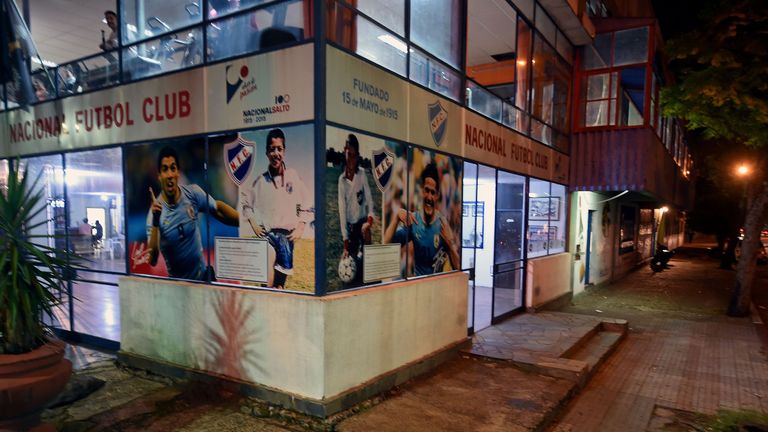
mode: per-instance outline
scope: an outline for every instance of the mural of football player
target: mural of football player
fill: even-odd
[[[309,211],[313,204],[311,196],[298,172],[294,169],[287,167],[285,161],[286,137],[282,129],[271,129],[266,136],[266,154],[268,161],[267,170],[250,182],[240,186],[239,204],[243,221],[240,230],[241,237],[250,235],[267,239],[275,254],[273,273],[268,282],[271,287],[282,289],[286,288],[286,280],[294,271],[294,242],[301,238],[306,227],[312,217]]]
[[[205,211],[227,225],[235,226],[239,225],[239,216],[237,211],[227,204],[208,195],[196,184],[180,185],[181,163],[177,151],[170,147],[163,147],[157,156],[158,181],[162,190],[157,196],[150,185],[149,191],[151,202],[146,225],[148,242],[149,262],[151,266],[157,266],[159,254],[162,253],[170,277],[205,281],[208,277],[200,231],[198,224],[198,214]]]
[[[419,178],[422,194],[422,211],[414,212],[400,208],[387,227],[383,235],[383,243],[399,243],[404,247],[409,243],[413,243],[413,269],[416,276],[426,275],[442,272],[447,260],[453,269],[459,269],[461,262],[455,239],[454,233],[446,216],[441,214],[437,207],[440,196],[440,187],[441,183],[437,165],[433,162],[429,162],[423,169]]]
[[[363,244],[371,244],[371,228],[374,222],[372,196],[365,170],[361,168],[359,163],[360,153],[360,147],[357,137],[353,134],[349,134],[345,143],[344,151],[345,159],[344,170],[338,179],[338,204],[341,233],[344,247],[343,258],[351,255],[355,257],[362,253]]]

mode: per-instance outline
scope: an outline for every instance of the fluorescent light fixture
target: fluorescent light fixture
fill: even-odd
[[[402,41],[389,34],[384,34],[376,37],[381,41],[404,53],[408,53],[407,45]]]
[[[42,65],[43,65],[49,68],[54,68],[58,66],[57,64],[48,60],[43,59],[42,61]],[[30,62],[37,64],[41,64],[41,60],[37,57],[32,57]]]

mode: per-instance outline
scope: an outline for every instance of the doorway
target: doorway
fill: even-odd
[[[474,269],[474,278],[470,283],[469,292],[468,328],[472,331],[480,330],[521,309],[523,305],[524,233],[525,177],[513,174],[480,164],[464,162],[462,220],[462,269]]]

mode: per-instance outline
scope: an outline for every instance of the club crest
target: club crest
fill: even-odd
[[[380,191],[384,192],[388,186],[392,176],[395,154],[385,148],[379,150],[372,153],[373,166],[372,169],[375,182]]]
[[[223,155],[227,173],[234,183],[239,186],[248,174],[253,162],[253,155],[255,148],[255,143],[245,140],[239,134],[236,140],[224,146]]]
[[[430,131],[433,139],[437,147],[441,147],[446,134],[448,117],[448,113],[438,100],[437,102],[428,105],[428,115],[430,126]]]

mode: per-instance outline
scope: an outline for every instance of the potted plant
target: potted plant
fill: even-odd
[[[28,430],[39,422],[40,412],[65,386],[71,374],[72,364],[63,357],[65,345],[53,337],[49,327],[43,322],[43,316],[50,315],[60,302],[58,296],[67,291],[67,280],[72,277],[79,266],[78,257],[67,250],[49,246],[52,235],[33,235],[36,228],[44,227],[50,221],[46,220],[46,202],[42,191],[36,189],[40,176],[33,181],[19,172],[17,162],[8,174],[7,187],[0,190],[0,430]]]

